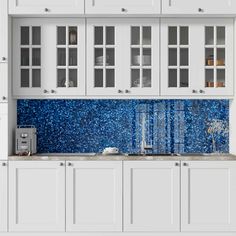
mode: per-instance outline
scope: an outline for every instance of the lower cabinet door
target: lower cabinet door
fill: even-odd
[[[75,162],[67,162],[66,177],[67,195],[66,199],[67,205],[67,231],[122,231],[122,161],[99,161]]]
[[[7,197],[8,196],[7,189],[8,189],[7,186],[8,181],[7,177],[8,175],[7,170],[8,172],[7,162],[1,161],[0,162],[0,232],[7,232],[7,204],[8,206]]]
[[[180,211],[179,207],[180,203],[180,163],[171,161],[128,161],[124,163],[124,230],[127,231],[176,231],[176,232],[180,230]]]
[[[6,103],[0,103],[0,160],[7,160],[8,158],[8,104]]]
[[[182,210],[182,231],[209,231],[213,232],[220,231],[236,231],[236,161],[230,161],[226,162],[222,161],[190,161],[185,163],[184,162],[181,172]]]
[[[23,232],[32,231],[40,232],[45,231],[51,231],[60,232],[65,231],[65,167],[64,162],[52,161],[13,161],[9,163],[9,231],[12,232],[25,231]]]

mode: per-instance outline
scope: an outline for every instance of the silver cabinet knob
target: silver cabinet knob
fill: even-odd
[[[188,163],[184,162],[183,165],[184,166],[188,166]]]
[[[43,92],[46,93],[44,94],[49,93],[49,91],[45,89],[44,90]]]
[[[7,166],[7,163],[3,162],[2,165],[3,166]]]
[[[130,90],[126,89],[125,92],[126,93],[130,93]]]
[[[120,93],[124,92],[123,91],[119,89],[117,92]]]
[[[203,13],[204,11],[204,9],[200,8],[198,8],[198,12],[199,12]]]
[[[44,9],[45,12],[49,12],[49,9],[47,8]]]
[[[203,90],[199,90],[199,94],[200,93],[202,94],[206,92]]]
[[[52,89],[51,92],[52,93],[56,93],[56,91]]]
[[[70,162],[69,161],[68,166],[72,166],[72,163]]]
[[[8,59],[6,57],[2,57],[2,61],[6,61]]]
[[[60,166],[64,166],[64,163],[62,162],[61,161]]]
[[[179,166],[179,162],[177,162],[176,161],[175,166]]]
[[[122,13],[123,12],[127,12],[127,9],[123,8],[121,8]]]
[[[197,90],[193,89],[192,92],[193,93],[197,93]]]
[[[7,100],[7,98],[8,97],[4,96],[3,95],[2,100],[6,101],[4,100]]]

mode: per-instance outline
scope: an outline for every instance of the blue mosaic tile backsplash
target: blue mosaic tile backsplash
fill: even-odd
[[[101,152],[106,147],[118,147],[122,153],[136,153],[140,152],[141,141],[144,136],[147,144],[152,145],[154,153],[192,153],[229,152],[229,100],[18,100],[17,113],[18,111],[18,125],[32,125],[36,126],[38,134],[38,153],[76,153]]]

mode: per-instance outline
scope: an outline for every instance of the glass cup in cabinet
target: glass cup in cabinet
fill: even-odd
[[[140,50],[139,48],[132,48],[131,51],[131,65],[136,66],[140,66],[141,61]]]
[[[69,27],[69,40],[68,38],[69,45],[77,45],[77,27]]]

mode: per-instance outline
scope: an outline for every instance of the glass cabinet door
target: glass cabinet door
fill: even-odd
[[[39,26],[22,26],[20,29],[20,87],[23,88],[41,88],[41,27]]]

